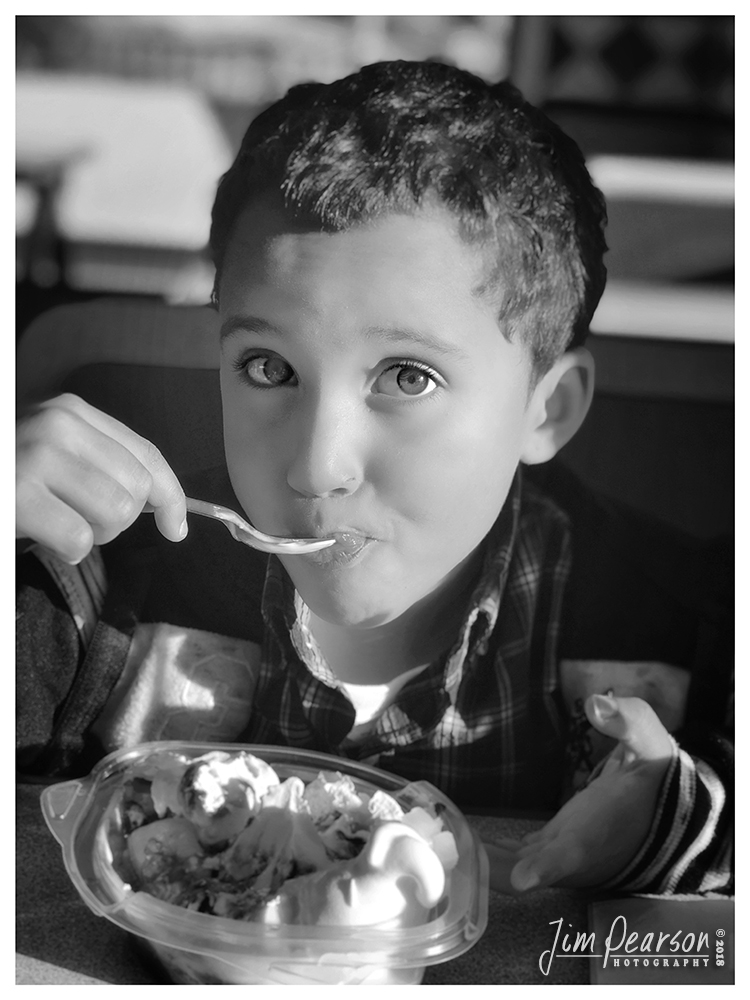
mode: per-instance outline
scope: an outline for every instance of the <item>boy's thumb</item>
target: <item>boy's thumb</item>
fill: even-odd
[[[167,506],[157,507],[152,504],[146,504],[143,510],[153,512],[158,529],[170,541],[180,541],[188,535],[188,524],[183,500]]]
[[[180,512],[166,511],[163,507],[155,512],[155,518],[160,531],[167,538],[171,541],[180,541],[187,536],[188,530],[187,518]]]
[[[600,732],[619,741],[637,757],[644,760],[655,760],[671,756],[673,747],[671,738],[651,706],[641,698],[594,694],[587,699],[585,709],[587,716],[594,727]]]

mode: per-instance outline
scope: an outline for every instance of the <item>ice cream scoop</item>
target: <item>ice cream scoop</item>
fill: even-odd
[[[128,839],[128,853],[135,870],[141,878],[149,879],[159,875],[165,864],[170,863],[172,858],[186,859],[203,853],[192,824],[180,816],[156,821],[132,831]]]
[[[262,871],[255,882],[255,888],[263,888],[287,877],[293,865],[299,871],[316,871],[331,865],[323,842],[309,816],[283,808],[266,806],[250,824],[239,835],[225,856],[224,863],[228,876],[241,880],[258,871]]]
[[[262,760],[247,753],[231,755],[219,751],[206,754],[186,768],[179,785],[180,812],[196,825],[200,841],[207,845],[217,844],[236,836],[260,810],[263,797],[280,783],[276,772]]]
[[[284,884],[274,899],[268,901],[260,918],[265,924],[289,924],[351,926],[366,926],[392,922],[400,928],[425,923],[429,912],[439,901],[445,888],[445,871],[438,857],[422,837],[402,822],[385,822],[375,827],[368,844],[354,860],[336,863],[326,870],[299,877]]]

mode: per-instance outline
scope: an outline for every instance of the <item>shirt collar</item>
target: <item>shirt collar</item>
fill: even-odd
[[[476,656],[485,652],[489,638],[495,628],[508,576],[513,551],[518,531],[521,503],[521,471],[520,466],[514,478],[505,504],[484,542],[484,553],[481,572],[467,607],[467,612],[454,645],[447,656],[444,673],[444,685],[453,701],[464,672],[465,665]]]

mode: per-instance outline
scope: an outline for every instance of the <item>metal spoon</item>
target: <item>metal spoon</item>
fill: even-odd
[[[336,540],[331,538],[294,538],[273,536],[260,532],[234,511],[221,505],[186,497],[187,511],[219,520],[236,540],[261,551],[279,554],[300,554],[309,553],[333,545]]]

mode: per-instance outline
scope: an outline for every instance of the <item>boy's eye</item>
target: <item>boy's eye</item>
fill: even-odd
[[[378,378],[375,383],[375,388],[378,393],[393,396],[426,396],[433,392],[438,386],[437,377],[428,369],[412,362],[401,362],[386,369]]]
[[[296,376],[293,369],[284,359],[277,355],[257,355],[241,362],[241,368],[249,381],[256,387],[268,388],[289,385],[296,385]]]

